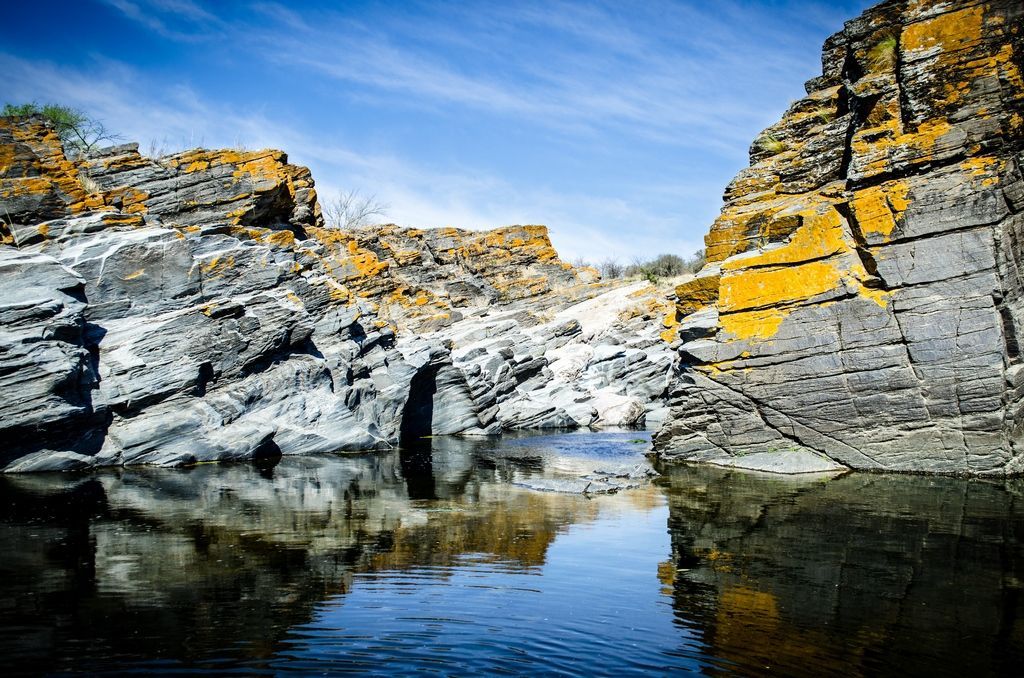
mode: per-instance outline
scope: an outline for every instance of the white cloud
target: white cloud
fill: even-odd
[[[356,188],[390,204],[389,218],[404,225],[484,228],[513,223],[546,223],[562,255],[600,260],[671,251],[686,255],[701,246],[701,237],[718,209],[725,174],[742,166],[749,141],[799,94],[799,81],[814,74],[817,44],[802,52],[790,48],[795,24],[841,27],[830,4],[810,1],[800,17],[776,6],[758,9],[735,0],[701,4],[654,1],[624,7],[615,2],[528,2],[508,4],[415,5],[411,12],[352,10],[348,5],[301,8],[268,1],[254,3],[227,20],[231,5],[201,5],[191,0],[99,0],[148,31],[210,51],[209,59],[243,57],[255,72],[275,70],[316,91],[307,105],[320,110],[359,104],[364,111],[399,111],[415,126],[418,114],[456,130],[463,123],[494,124],[496,136],[513,127],[551,154],[579,159],[554,172],[540,166],[535,174],[461,148],[439,171],[420,149],[406,148],[380,134],[360,138],[342,131],[279,111],[269,91],[265,107],[242,109],[220,93],[100,57],[71,66],[31,61],[0,52],[6,95],[16,100],[60,101],[82,107],[146,149],[152,141],[170,151],[197,145],[283,148],[295,162],[310,165],[322,194]],[[600,170],[588,167],[591,159],[600,160]],[[629,166],[645,165],[635,177]]]
[[[565,258],[583,257],[597,262],[610,256],[625,261],[634,256],[664,251],[690,252],[701,245],[686,239],[665,239],[657,234],[671,231],[671,220],[621,198],[562,193],[529,186],[516,186],[498,177],[479,172],[441,172],[393,154],[364,154],[314,133],[299,131],[285,121],[258,114],[244,114],[210,103],[186,86],[161,84],[159,97],[150,92],[144,76],[125,64],[107,60],[85,69],[63,67],[43,62],[33,62],[0,52],[0,70],[9,74],[9,94],[13,100],[58,101],[88,110],[127,140],[138,140],[144,153],[153,144],[169,152],[198,145],[220,146],[273,147],[288,151],[291,161],[310,166],[322,196],[353,188],[374,194],[389,206],[388,219],[405,226],[421,227],[452,226],[481,229],[513,224],[547,224],[558,249]],[[616,225],[615,235],[608,234],[610,225]]]

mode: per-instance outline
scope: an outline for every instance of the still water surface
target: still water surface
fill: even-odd
[[[78,475],[0,477],[0,655],[5,675],[74,671],[86,673],[407,674],[673,673],[823,675],[905,674],[1020,674],[1024,668],[1024,482],[867,475],[783,478],[704,467],[678,467],[655,483],[605,496],[538,491],[583,471],[637,462],[644,447],[634,432],[569,434],[488,441],[435,440],[431,451],[279,460],[275,465],[204,465],[188,470],[149,469]]]

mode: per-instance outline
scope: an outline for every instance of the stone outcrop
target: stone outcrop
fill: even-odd
[[[178,465],[209,461],[396,447],[402,438],[434,434],[496,434],[508,428],[635,424],[662,417],[674,356],[657,331],[667,303],[651,285],[602,284],[593,270],[578,270],[559,260],[543,226],[514,226],[481,233],[452,229],[418,230],[387,226],[345,232],[324,227],[311,174],[278,151],[192,151],[150,160],[129,143],[69,159],[52,128],[39,118],[0,118],[0,404],[5,414],[0,423],[0,470],[29,471],[137,464]],[[589,302],[614,310],[586,323],[576,319]]]
[[[807,93],[752,145],[751,164],[726,188],[724,209],[706,238],[708,266],[677,290],[683,370],[673,397],[673,415],[657,436],[656,449],[664,457],[765,468],[795,454],[790,470],[844,468],[955,473],[998,474],[1023,471],[1021,397],[1024,378],[1018,336],[1024,316],[1021,237],[1024,233],[1024,6],[1016,0],[941,2],[890,0],[871,8],[825,42],[822,74],[807,83]]]

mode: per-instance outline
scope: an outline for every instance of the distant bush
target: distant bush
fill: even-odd
[[[581,258],[574,259],[572,264],[577,268],[590,266],[598,270],[603,279],[630,278],[641,278],[655,284],[662,278],[670,278],[689,273],[694,273],[700,270],[705,262],[704,249],[699,249],[691,258],[684,258],[674,254],[662,254],[649,260],[636,259],[628,265],[624,265],[614,258],[608,258],[595,265],[587,262]]]
[[[96,148],[101,144],[117,141],[118,136],[110,132],[101,121],[87,115],[79,109],[52,103],[41,105],[33,102],[22,104],[5,104],[0,111],[0,116],[24,116],[39,115],[52,123],[66,150],[78,153],[86,153]]]
[[[608,279],[623,278],[626,269],[619,263],[617,259],[611,258],[607,258],[596,266],[603,279]]]

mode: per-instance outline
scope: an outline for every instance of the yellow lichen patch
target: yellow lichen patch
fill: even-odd
[[[44,238],[48,237],[49,229],[48,225],[44,223],[37,226],[37,231],[40,236]]]
[[[143,214],[148,210],[145,201],[150,197],[147,193],[131,188],[125,190],[122,200],[123,202],[123,211],[130,214]]]
[[[15,197],[46,193],[50,191],[52,185],[50,181],[41,177],[28,177],[8,180],[9,189],[5,193],[3,197]]]
[[[210,162],[203,160],[198,160],[191,163],[183,170],[187,173],[192,173],[200,171],[206,171],[210,166]]]
[[[352,293],[345,287],[333,279],[328,279],[327,282],[328,290],[328,294],[331,300],[345,303],[350,302],[353,298]]]
[[[842,273],[833,260],[827,260],[767,269],[749,269],[721,277],[719,307],[723,313],[757,309],[804,301],[834,289],[841,284],[843,277]]]
[[[722,262],[722,271],[732,271],[750,267],[792,264],[826,257],[850,249],[851,244],[846,241],[843,219],[833,207],[829,206],[804,211],[799,214],[802,226],[795,231],[786,245],[765,251],[755,256],[736,257]]]
[[[860,159],[861,171],[866,177],[888,171],[891,167],[891,151],[895,148],[901,148],[901,154],[909,164],[915,165],[930,161],[934,158],[935,148],[939,141],[953,129],[951,124],[945,119],[930,120],[923,123],[914,132],[900,133],[901,126],[898,119],[893,119],[878,127],[863,130],[855,134],[851,144],[855,157]]]
[[[108,212],[102,216],[103,224],[114,227],[120,227],[139,228],[145,225],[144,219],[140,216],[136,214],[126,214],[119,212]]]
[[[706,260],[711,263],[717,263],[745,250],[749,241],[749,222],[763,212],[756,213],[748,212],[738,214],[727,208],[716,220],[705,239]]]
[[[15,149],[14,145],[8,144],[2,144],[0,147],[0,176],[6,177],[10,172],[15,160]]]
[[[769,309],[756,311],[724,314],[720,316],[719,323],[723,331],[735,339],[742,340],[767,340],[776,334],[784,318],[789,314],[785,311],[778,309]]]
[[[122,276],[122,280],[132,280],[140,277],[145,274],[145,268],[141,268],[123,277]]]
[[[524,277],[512,280],[500,281],[491,282],[499,292],[503,300],[512,300],[525,298],[539,295],[551,290],[547,276],[538,276]]]
[[[286,230],[281,230],[279,231],[275,231],[266,238],[267,241],[275,245],[282,247],[292,247],[295,243],[295,237],[293,232]]]
[[[226,215],[233,223],[237,224],[241,223],[242,218],[250,211],[250,207],[247,204],[234,210],[229,211]]]
[[[1017,96],[1024,96],[1024,75],[1013,59],[1014,51],[1012,45],[1005,45],[1000,51],[995,60],[1002,65],[1002,72],[1005,78],[1017,91]]]
[[[673,310],[667,314],[663,320],[663,324],[667,327],[658,336],[667,343],[673,343],[678,337],[678,326],[679,322],[677,318],[677,313]]]
[[[275,154],[263,152],[246,158],[240,162],[232,174],[236,180],[247,177],[253,180],[266,179],[280,181],[284,178],[281,171],[281,164]]]
[[[906,27],[902,34],[901,41],[903,49],[908,51],[938,48],[946,52],[957,50],[981,39],[983,23],[983,6],[975,6],[958,11],[942,13],[930,19],[912,23]]]
[[[398,250],[393,252],[393,257],[399,266],[407,266],[421,262],[422,256],[421,250],[415,249],[408,249],[406,250]]]
[[[294,304],[301,307],[303,304],[301,300],[294,292],[290,290],[286,292],[286,298]]]
[[[136,153],[128,153],[107,158],[102,161],[103,168],[106,170],[119,171],[125,171],[145,166],[147,165],[148,161],[140,155]]]
[[[408,295],[409,291],[407,287],[403,286],[399,286],[392,291],[385,299],[385,302],[391,304],[397,304],[401,306],[407,307],[411,305]]]
[[[235,262],[233,257],[230,256],[225,258],[218,256],[213,256],[206,264],[200,263],[200,269],[202,273],[208,277],[213,277],[221,275],[228,269],[234,266]]]
[[[705,275],[696,277],[680,284],[675,289],[677,300],[676,306],[680,317],[684,317],[692,313],[718,301],[720,276],[716,275]]]
[[[881,308],[887,308],[890,297],[890,292],[884,290],[866,287],[862,285],[859,292],[859,295],[872,301]]]
[[[984,186],[991,186],[998,183],[998,173],[1002,164],[998,158],[987,156],[979,157],[970,158],[961,163],[960,167],[972,177],[981,179],[980,183]]]
[[[862,233],[866,235],[877,234],[888,240],[909,205],[907,184],[902,181],[893,181],[855,191],[850,203],[857,223]]]
[[[375,253],[369,250],[362,249],[355,240],[350,240],[347,245],[347,250],[349,255],[349,259],[360,275],[368,277],[375,276],[389,267],[389,263],[380,261]]]

